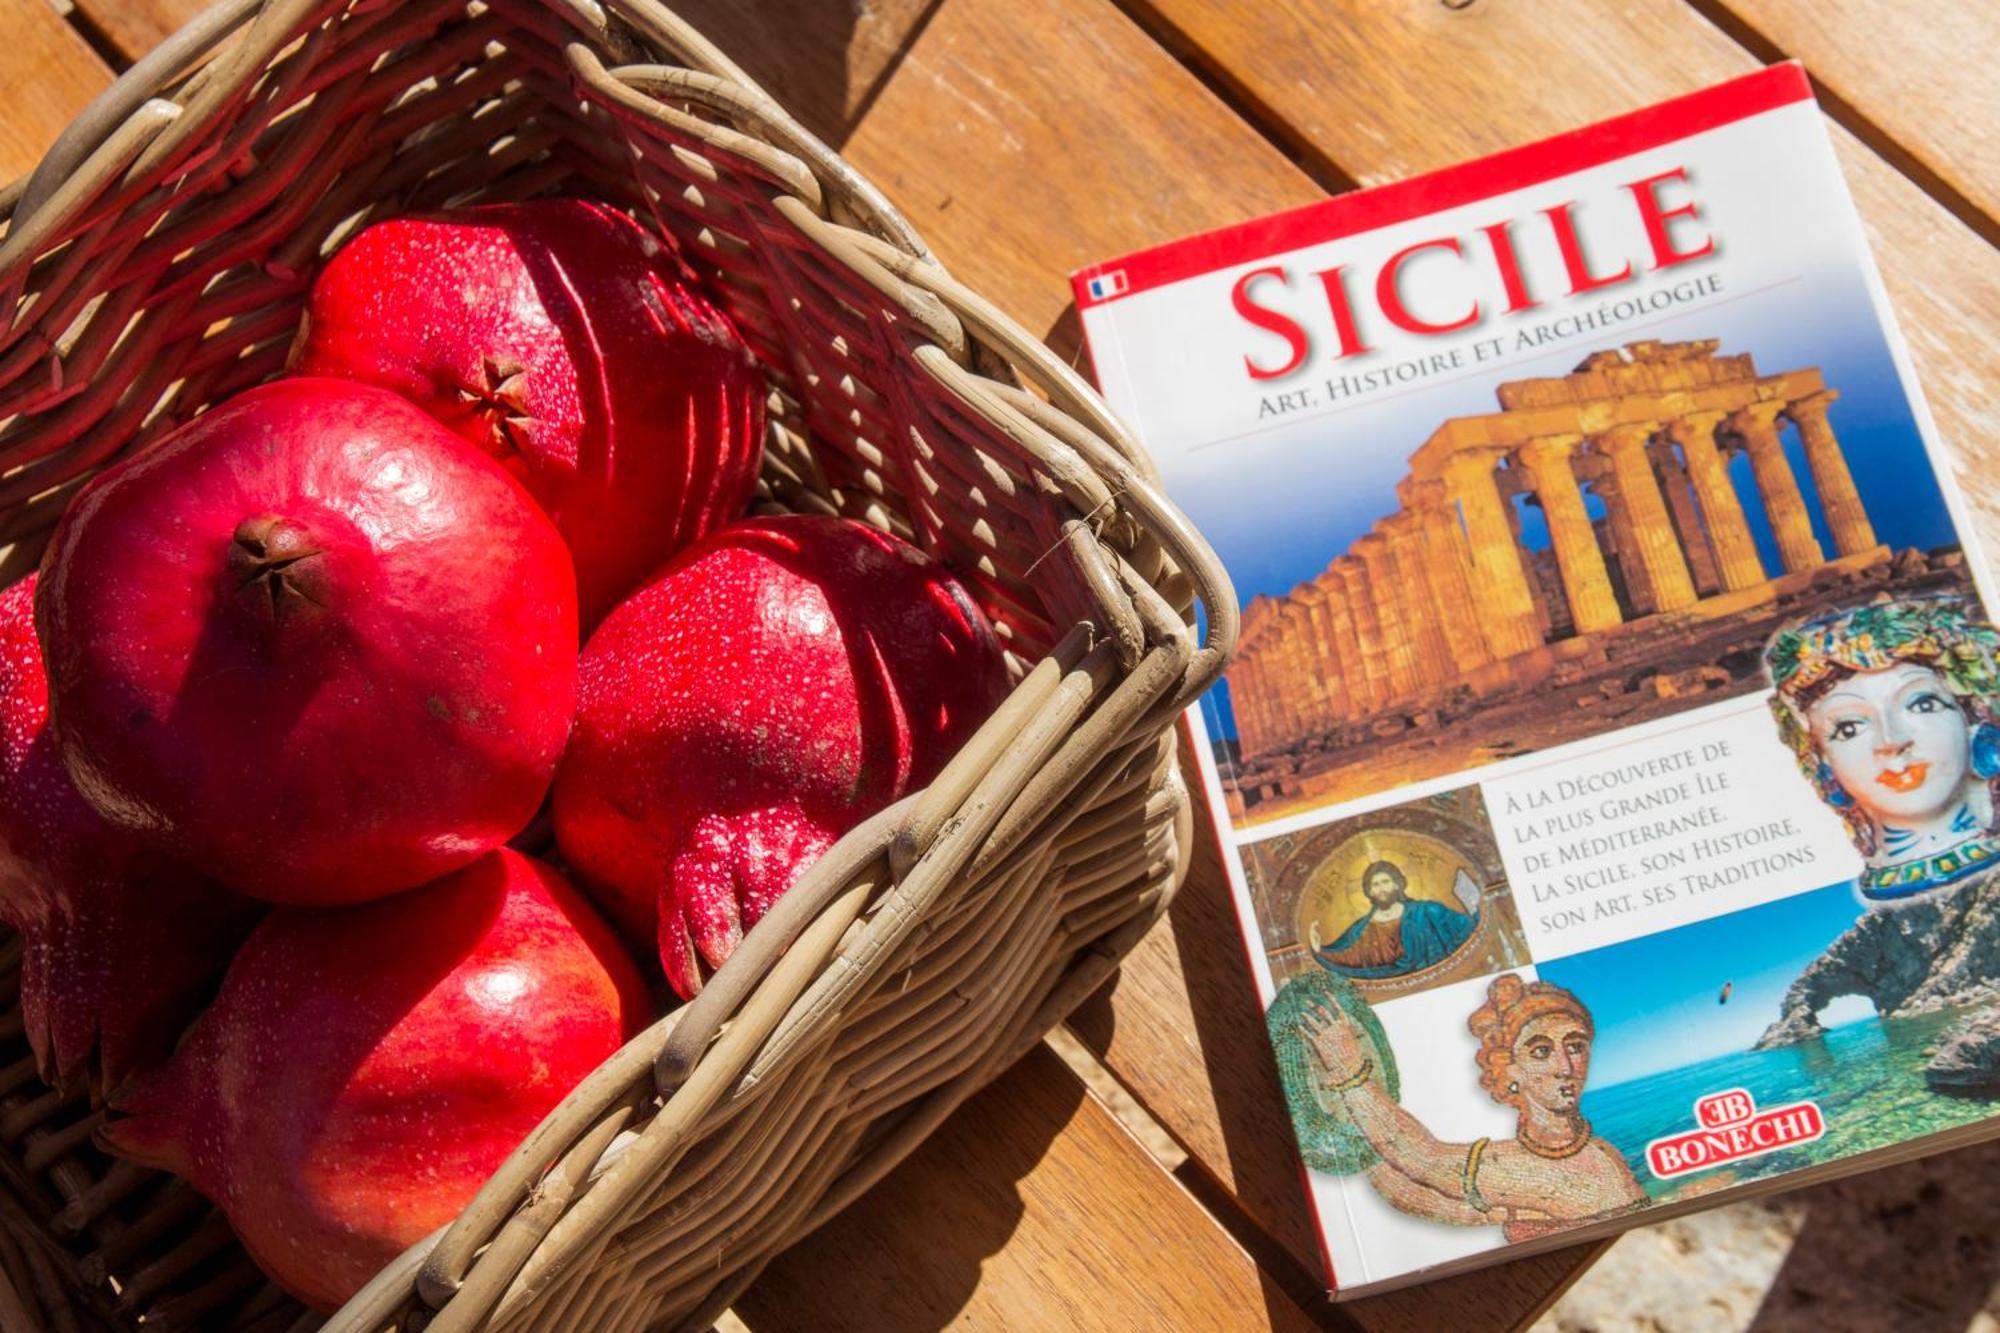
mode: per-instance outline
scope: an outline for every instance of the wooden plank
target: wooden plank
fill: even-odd
[[[735,1307],[754,1333],[925,1330],[946,1327],[1005,1329],[1312,1329],[1316,1324],[1144,1151],[1046,1048],[1041,1047],[958,1111],[914,1155],[853,1207],[780,1257]]]
[[[87,102],[109,82],[110,73],[89,46],[42,0],[0,0],[0,30],[7,32],[7,41],[0,48],[0,103],[6,107],[0,118],[0,184],[11,182],[31,171],[51,142]]]
[[[1108,254],[1320,196],[1310,179],[1264,142],[1104,0],[1067,5],[1054,0],[889,0],[867,5],[796,0],[745,7],[730,0],[685,0],[672,6],[895,200],[956,274],[1037,332],[1052,328],[1068,304],[1067,273]],[[129,58],[135,58],[203,6],[205,0],[77,0]]]
[[[729,0],[690,0],[675,7],[897,202],[953,273],[1038,333],[1053,327],[1068,305],[1068,272],[1118,251],[1319,197],[1320,191],[1104,0],[884,0],[856,22],[847,4],[790,3],[746,8]]]
[[[1312,181],[1107,4],[1032,0],[888,0],[857,15],[846,6],[796,3],[748,11],[720,0],[688,0],[682,12],[904,207],[953,270],[1037,330],[1055,328],[1067,304],[1066,273],[1083,262],[1318,197]],[[1152,1089],[1152,1110],[1179,1140],[1198,1150],[1194,1167],[1236,1193],[1249,1220],[1273,1236],[1308,1282],[1321,1272],[1291,1144],[1217,867],[1208,853],[1176,914],[1196,927],[1156,933],[1127,969],[1121,1020],[1132,1065],[1120,1075]],[[1491,1295],[1476,1305],[1481,1327],[1511,1324],[1552,1296],[1580,1261],[1571,1256],[1462,1280]],[[1183,952],[1205,998],[1196,1015],[1183,974]],[[1424,1301],[1394,1307],[1421,1326]]]
[[[1756,68],[1758,60],[1681,0],[1565,6],[1558,23],[1541,7],[1482,4],[1456,9],[1428,0],[1347,3],[1336,22],[1313,0],[1283,0],[1247,7],[1221,0],[1151,0],[1156,20],[1266,116],[1272,133],[1366,184],[1405,177],[1675,96]],[[1851,134],[1833,126],[1834,142],[1945,440],[1958,449],[1960,477],[1981,506],[1982,534],[1991,548],[2000,524],[2000,406],[1991,391],[1992,343],[2000,328],[2000,254]]]
[[[1196,850],[1188,881],[1170,910],[1170,929],[1151,932],[1111,984],[1072,1016],[1070,1028],[1263,1229],[1316,1274],[1324,1271],[1317,1236],[1303,1186],[1302,1171],[1258,1002],[1250,985],[1238,929],[1209,816],[1197,812]],[[1365,1327],[1383,1333],[1439,1328],[1513,1328],[1529,1323],[1584,1268],[1602,1246],[1585,1245],[1346,1305],[1342,1309]],[[1190,762],[1183,765],[1189,783],[1199,784]]]
[[[1932,178],[1980,214],[1970,221],[1990,239],[2000,232],[2000,85],[1991,77],[1988,63],[1967,54],[2000,50],[2000,5],[1964,2],[1939,4],[1928,0],[1846,0],[1831,23],[1826,5],[1811,0],[1700,0],[1702,8],[1764,55],[1801,58],[1823,88],[1868,127],[1860,131],[1876,149],[1926,183]]]
[[[73,0],[77,12],[123,55],[128,64],[147,52],[208,6],[209,0]]]
[[[1108,4],[1034,0],[890,1],[856,23],[842,6],[789,5],[782,23],[719,0],[689,0],[680,10],[894,198],[954,272],[1036,330],[1053,331],[1067,304],[1066,274],[1083,263],[1321,196],[1312,180]],[[1205,835],[1194,878],[1180,896],[1171,933],[1157,930],[1125,967],[1114,1017],[1097,1001],[1079,1031],[1194,1159],[1192,1167],[1215,1180],[1312,1281],[1323,1273],[1289,1129],[1218,865]],[[1567,1251],[1450,1284],[1479,1299],[1434,1306],[1426,1294],[1404,1294],[1369,1303],[1360,1318],[1370,1327],[1424,1327],[1433,1308],[1483,1327],[1505,1327],[1531,1316],[1569,1280],[1586,1256]]]

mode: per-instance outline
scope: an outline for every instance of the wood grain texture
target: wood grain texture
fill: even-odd
[[[901,205],[954,271],[1036,330],[1066,332],[1067,271],[1088,261],[1319,197],[1311,179],[1110,5],[1049,0],[892,0],[868,7],[794,0],[748,8],[713,0],[691,0],[679,8]],[[1100,1016],[1083,1024],[1172,1133],[1197,1152],[1194,1168],[1218,1180],[1307,1276],[1321,1271],[1290,1137],[1216,859],[1205,846],[1170,933],[1157,931],[1128,965],[1118,998],[1115,1048]],[[1583,1261],[1574,1253],[1514,1265],[1352,1308],[1369,1328],[1505,1327],[1541,1308]],[[920,1232],[869,1257],[873,1271],[936,1291],[956,1285],[922,1269],[963,1267],[957,1251]],[[180,19],[173,0],[89,0],[108,33],[114,7],[135,34],[144,10],[162,34]],[[873,1195],[856,1213],[867,1218],[877,1205]]]
[[[1278,137],[1307,146],[1365,185],[1400,178],[1592,122],[1753,70],[1759,61],[1682,0],[1633,0],[1613,6],[1566,0],[1551,5],[1478,4],[1456,11],[1431,0],[1352,0],[1333,15],[1308,0],[1274,0],[1248,8],[1222,0],[1149,0],[1158,19],[1214,69],[1214,76],[1260,107]],[[2000,404],[1991,392],[1992,346],[2000,329],[2000,253],[1846,130],[1828,126],[1946,443],[1957,449],[1960,477],[1981,506],[1981,534],[1991,550],[2000,526]]]
[[[1059,0],[946,0],[941,5],[894,0],[855,17],[843,6],[788,5],[789,21],[777,23],[718,0],[687,0],[678,8],[894,199],[954,272],[1036,330],[1051,330],[1067,306],[1067,273],[1089,261],[1321,197],[1311,179],[1109,5]],[[1174,909],[1171,931],[1156,931],[1126,963],[1116,1021],[1095,1001],[1078,1032],[1208,1173],[1313,1278],[1324,1272],[1289,1127],[1211,838],[1204,834],[1193,878]],[[1369,1303],[1361,1318],[1370,1327],[1426,1327],[1435,1317],[1505,1328],[1532,1316],[1578,1271],[1588,1254],[1565,1251],[1446,1285],[1468,1299],[1437,1304],[1429,1293],[1403,1293]]]
[[[1265,1230],[1315,1273],[1324,1267],[1292,1132],[1207,810],[1198,807],[1195,855],[1188,880],[1170,911],[1170,929],[1153,931],[1128,958],[1117,978],[1071,1017],[1070,1028]],[[1600,1242],[1537,1256],[1414,1288],[1344,1304],[1341,1312],[1372,1333],[1423,1333],[1436,1328],[1505,1329],[1530,1323],[1604,1247]],[[1199,791],[1199,775],[1184,761],[1184,776]]]
[[[209,0],[73,0],[76,9],[129,63],[147,52],[208,6]]]
[[[1716,8],[1770,47],[1772,53],[1802,59],[1817,80],[1881,134],[1880,148],[1888,155],[1904,154],[1940,180],[2000,227],[2000,84],[1992,76],[1991,57],[2000,51],[2000,5],[1970,0],[1849,0],[1834,8],[1814,0],[1713,0]]]
[[[1051,329],[1069,304],[1067,274],[1075,268],[1118,252],[1320,197],[1313,183],[1104,0],[883,0],[852,20],[848,5],[799,0],[745,7],[726,0],[688,0],[675,6],[896,202],[954,273],[1037,333]]]
[[[0,183],[11,182],[32,170],[49,144],[83,106],[110,81],[110,73],[87,44],[55,13],[46,0],[0,0],[0,29],[8,34],[0,49]]]
[[[1311,179],[1110,5],[1059,0],[945,0],[939,5],[897,0],[854,14],[842,5],[789,4],[783,23],[718,0],[688,0],[678,8],[893,198],[956,274],[1036,330],[1052,331],[1067,307],[1067,273],[1082,263],[1321,197]],[[1289,1127],[1212,842],[1205,834],[1194,874],[1175,909],[1171,931],[1156,931],[1126,963],[1116,1020],[1096,1001],[1079,1031],[1148,1109],[1309,1278],[1324,1272]],[[1512,1326],[1542,1308],[1588,1258],[1567,1251],[1446,1285],[1464,1300],[1407,1292],[1369,1303],[1360,1316],[1369,1327]]]
[[[755,1333],[980,1329],[1311,1329],[1315,1323],[1156,1165],[1046,1048],[1039,1048],[945,1123],[924,1146],[857,1205],[781,1256],[734,1309]]]

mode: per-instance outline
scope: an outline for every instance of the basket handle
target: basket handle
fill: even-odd
[[[685,1081],[725,1021],[734,1015],[791,944],[871,863],[887,853],[916,812],[923,793],[916,793],[897,801],[855,827],[808,869],[795,886],[781,897],[743,939],[725,966],[717,970],[681,1014],[681,1020],[666,1040],[655,1063],[655,1089],[662,1098],[670,1097]]]

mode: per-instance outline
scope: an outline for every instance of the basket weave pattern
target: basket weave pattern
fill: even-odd
[[[931,786],[856,828],[802,879],[701,994],[600,1067],[521,1147],[456,1223],[394,1263],[328,1325],[342,1329],[630,1329],[705,1324],[781,1249],[856,1197],[1103,980],[1164,910],[1186,870],[1191,814],[1176,764],[1174,718],[1218,673],[1236,632],[1235,607],[1212,553],[1157,491],[1149,466],[1087,387],[1010,321],[950,277],[891,206],[701,37],[652,0],[225,0],[140,63],[80,117],[32,176],[0,193],[0,455],[0,577],[25,574],[70,493],[99,466],[282,369],[316,263],[360,225],[399,213],[558,192],[609,200],[673,235],[728,308],[768,370],[773,416],[759,498],[766,508],[852,516],[908,538],[948,562],[996,622],[1018,680],[1008,701]],[[234,1248],[226,1227],[184,1184],[98,1155],[88,1099],[38,1083],[16,1008],[0,1020],[0,1324],[65,1328],[289,1328],[299,1314]],[[0,985],[18,986],[19,941],[0,953]],[[1190,624],[1197,599],[1207,610],[1206,640]]]

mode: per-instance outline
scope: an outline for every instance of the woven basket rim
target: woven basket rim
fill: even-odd
[[[642,1052],[667,1110],[728,1041],[722,1030],[760,1000],[794,944],[823,922],[868,865],[885,862],[895,893],[940,889],[949,875],[993,865],[1025,836],[1019,806],[1073,789],[1081,764],[1130,737],[1159,731],[1172,741],[1171,722],[1219,676],[1240,631],[1231,583],[1204,538],[1161,491],[1151,461],[1087,383],[1009,316],[951,276],[896,207],[709,42],[654,0],[522,0],[593,36],[565,49],[578,93],[698,107],[719,123],[684,117],[675,128],[705,139],[718,155],[755,160],[772,186],[778,212],[930,337],[913,359],[977,416],[1031,452],[1078,513],[1056,549],[1083,572],[1102,622],[1076,628],[1009,699],[1023,715],[1052,706],[1077,679],[1095,683],[1060,736],[1049,721],[1048,761],[1036,769],[1017,757],[1013,800],[974,835],[961,824],[1013,740],[988,727],[937,781],[847,835],[754,930],[695,1002],[670,1014],[598,1071],[606,1085],[619,1083]],[[29,176],[0,192],[0,289],[12,294],[28,268],[105,189],[170,164],[307,25],[335,12],[374,13],[394,0],[218,0],[110,85],[76,118]],[[523,1148],[464,1214],[380,1273],[329,1327],[370,1330],[405,1305],[414,1287],[451,1328],[481,1317],[464,1298],[482,1281],[473,1259],[536,1180]],[[1199,644],[1188,639],[1189,617],[1097,541],[1094,521],[1115,510],[1156,539],[1205,613]],[[1164,898],[1152,915],[1127,924],[1043,1006],[1077,1002],[1097,986],[1165,908]],[[582,1087],[551,1115],[550,1136],[571,1143],[586,1119]],[[1180,831],[1174,885],[1185,875],[1190,829]],[[489,1313],[502,1289],[480,1292]],[[644,59],[664,50],[683,64]],[[735,1051],[741,1069],[757,1051]]]
[[[1218,679],[1240,636],[1240,611],[1231,582],[1204,537],[1161,491],[1150,456],[1088,383],[1015,320],[954,279],[895,206],[719,50],[656,0],[527,0],[560,16],[585,15],[608,46],[620,43],[620,23],[645,38],[671,44],[705,80],[665,80],[677,94],[725,111],[748,110],[804,159],[797,163],[833,194],[879,235],[805,213],[799,217],[844,261],[904,305],[913,320],[931,322],[938,312],[922,299],[932,297],[962,328],[943,341],[962,344],[968,329],[1016,360],[1066,415],[1111,452],[1090,458],[1160,528],[1205,610],[1203,640],[1175,697],[1184,708]],[[391,0],[215,0],[91,99],[27,175],[0,191],[0,291],[12,266],[31,261],[43,222],[70,196],[79,205],[117,175],[139,167],[200,127],[200,120],[163,95],[221,51],[229,51],[232,69],[204,87],[212,111],[228,82],[246,83],[256,67],[276,53],[305,16],[341,7],[354,14],[387,8]],[[583,51],[579,74],[594,87],[604,87],[614,73]],[[614,71],[639,73],[644,65]]]

